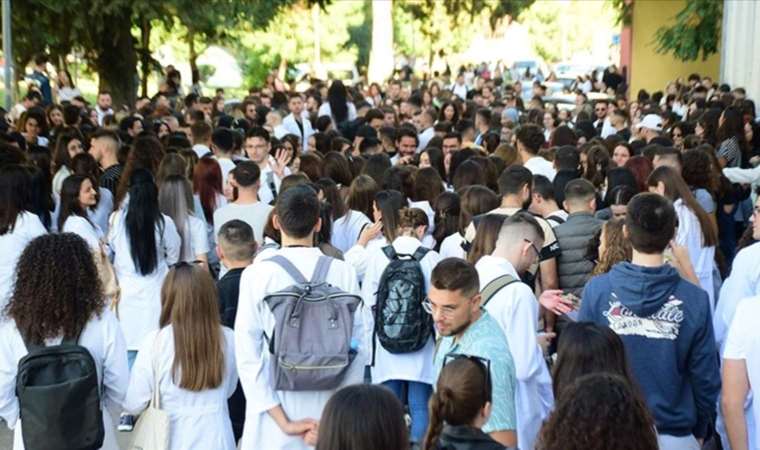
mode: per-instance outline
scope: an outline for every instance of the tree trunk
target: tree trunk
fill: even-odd
[[[312,75],[322,79],[326,79],[327,75],[322,65],[321,60],[320,21],[320,5],[316,2],[312,7],[312,14],[313,46],[313,52]]]
[[[141,96],[146,97],[148,96],[148,81],[151,70],[150,43],[150,37],[152,28],[150,22],[146,17],[141,17],[141,44],[140,57],[142,74],[141,79]]]
[[[137,89],[137,53],[134,40],[131,34],[131,20],[128,14],[118,14],[107,17],[108,25],[104,26],[102,34],[96,36],[97,40],[96,56],[93,63],[99,77],[99,91],[107,90],[111,93],[114,109],[124,106],[131,108],[135,105]]]
[[[393,48],[393,39],[392,0],[385,1],[372,1],[372,32],[370,58],[368,70],[368,81],[381,83],[388,79],[393,72],[394,67]]]
[[[194,78],[199,75],[197,64],[198,53],[197,53],[194,40],[194,34],[192,31],[188,31],[187,37],[189,48],[189,63],[191,71],[191,84],[201,81]]]

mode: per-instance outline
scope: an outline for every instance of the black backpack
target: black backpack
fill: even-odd
[[[64,338],[61,344],[49,347],[30,344],[25,338],[24,341],[29,353],[19,361],[16,385],[16,393],[19,403],[23,442],[26,449],[33,450],[88,450],[101,448],[104,440],[104,430],[98,377],[95,362],[89,351],[78,343],[78,338],[73,340]]]
[[[390,244],[382,249],[390,261],[380,279],[375,308],[375,321],[374,334],[379,342],[388,352],[396,354],[414,352],[423,348],[433,333],[433,318],[422,308],[426,293],[425,281],[420,262],[430,250],[420,246],[413,255],[398,255]],[[376,342],[373,338],[373,350]]]

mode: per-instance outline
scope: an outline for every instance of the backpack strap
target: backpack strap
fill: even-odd
[[[313,284],[319,284],[325,282],[330,266],[332,262],[332,258],[325,255],[319,257],[315,270],[310,282]]]
[[[511,284],[520,281],[510,274],[505,274],[496,278],[487,284],[481,292],[481,307],[484,307],[490,301],[493,296],[503,288]]]
[[[298,284],[304,284],[309,282],[303,275],[288,259],[281,255],[275,255],[270,258],[266,260],[275,263],[288,273]]]
[[[552,220],[558,223],[558,224],[562,224],[566,221],[561,216],[557,215],[552,215],[548,217],[547,216],[546,220]]]
[[[412,256],[417,262],[421,262],[424,257],[425,257],[430,250],[430,249],[427,248],[423,246],[419,246]]]
[[[395,250],[392,245],[388,245],[382,248],[384,253],[390,260],[394,260],[398,258],[398,256]]]

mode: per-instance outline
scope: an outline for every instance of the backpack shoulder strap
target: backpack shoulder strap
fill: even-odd
[[[382,248],[385,255],[391,260],[395,260],[398,256],[395,250],[392,245],[388,245]]]
[[[298,284],[304,284],[308,282],[303,275],[288,259],[281,255],[275,255],[265,260],[275,263],[288,273]]]
[[[510,274],[505,274],[496,278],[487,284],[481,292],[481,307],[484,307],[491,299],[495,294],[505,287],[511,284],[520,281]]]
[[[323,254],[319,258],[314,272],[311,279],[311,283],[315,284],[319,284],[325,282],[330,266],[332,262],[332,258]]]
[[[558,224],[562,224],[566,221],[561,216],[557,215],[554,215],[547,217],[546,220],[552,220],[558,223]]]
[[[266,180],[269,188],[274,198],[276,199],[277,195],[276,186],[274,180],[274,174],[271,170],[266,173]]]
[[[430,250],[430,249],[427,248],[423,246],[419,246],[412,256],[417,262],[421,262],[424,257],[425,257]]]

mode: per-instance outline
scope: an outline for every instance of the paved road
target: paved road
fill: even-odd
[[[0,421],[0,450],[12,450],[13,444],[13,432],[9,430],[6,426],[4,422]],[[129,443],[130,433],[124,433],[116,432],[118,433],[117,437],[121,448],[122,449],[126,450]]]

